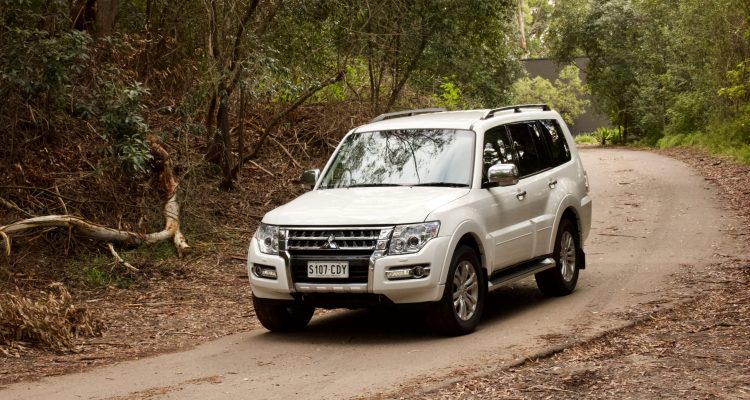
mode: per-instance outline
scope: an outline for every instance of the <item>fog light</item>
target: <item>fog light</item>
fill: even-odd
[[[430,269],[429,265],[417,265],[415,266],[409,266],[392,268],[385,271],[385,275],[388,280],[418,279],[427,277],[430,273]]]
[[[426,267],[420,265],[415,267],[411,270],[412,277],[416,278],[420,278],[425,277],[428,273],[429,275],[429,268],[424,268]]]
[[[259,264],[254,264],[252,269],[253,273],[256,277],[270,279],[277,279],[277,272],[275,267]]]

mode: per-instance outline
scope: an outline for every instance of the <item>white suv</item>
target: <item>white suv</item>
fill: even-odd
[[[264,327],[275,332],[302,329],[310,320],[315,308],[357,308],[388,304],[425,303],[429,322],[440,333],[454,335],[472,332],[480,320],[487,291],[534,274],[540,291],[549,296],[567,295],[574,290],[580,269],[585,267],[583,244],[590,230],[591,210],[587,176],[568,129],[559,114],[542,105],[520,105],[496,109],[446,112],[438,109],[415,110],[382,115],[346,134],[324,169],[306,171],[302,179],[314,189],[265,215],[250,244],[247,264],[256,315]]]

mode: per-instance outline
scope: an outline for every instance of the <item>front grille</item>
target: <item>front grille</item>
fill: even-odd
[[[338,228],[295,228],[289,230],[287,236],[287,249],[292,250],[311,250],[326,249],[335,250],[339,249],[344,250],[374,250],[381,231],[379,228],[358,228],[354,229]]]
[[[298,227],[283,229],[280,246],[289,254],[293,283],[367,283],[370,259],[380,239],[382,247],[393,228],[369,227],[360,228],[338,227],[323,228],[319,227]],[[349,265],[349,278],[308,278],[307,273],[308,261],[347,261]],[[381,240],[381,233],[385,237]]]

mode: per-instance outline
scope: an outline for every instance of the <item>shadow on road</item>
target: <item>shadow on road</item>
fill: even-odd
[[[398,306],[374,309],[352,310],[336,310],[321,316],[315,316],[308,327],[300,332],[282,334],[266,332],[255,337],[253,341],[265,341],[277,343],[292,343],[299,342],[328,344],[332,343],[373,344],[405,343],[412,341],[451,340],[432,333],[426,321],[424,306]],[[543,297],[534,284],[530,282],[502,288],[488,294],[482,320],[475,335],[496,326],[503,330],[502,324],[508,324],[507,320],[516,313],[533,312],[534,308],[546,302],[558,300]],[[512,329],[509,324],[507,329]]]

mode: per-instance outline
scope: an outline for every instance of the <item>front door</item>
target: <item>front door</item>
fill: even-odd
[[[512,163],[519,167],[519,183],[513,186],[488,188],[496,204],[501,223],[491,233],[495,246],[493,270],[501,269],[530,259],[538,255],[538,236],[545,237],[550,226],[544,217],[549,195],[550,187],[548,182],[551,164],[548,151],[533,122],[511,124],[488,131],[485,137],[485,166],[492,165],[495,161],[491,155],[497,154],[497,162]]]

